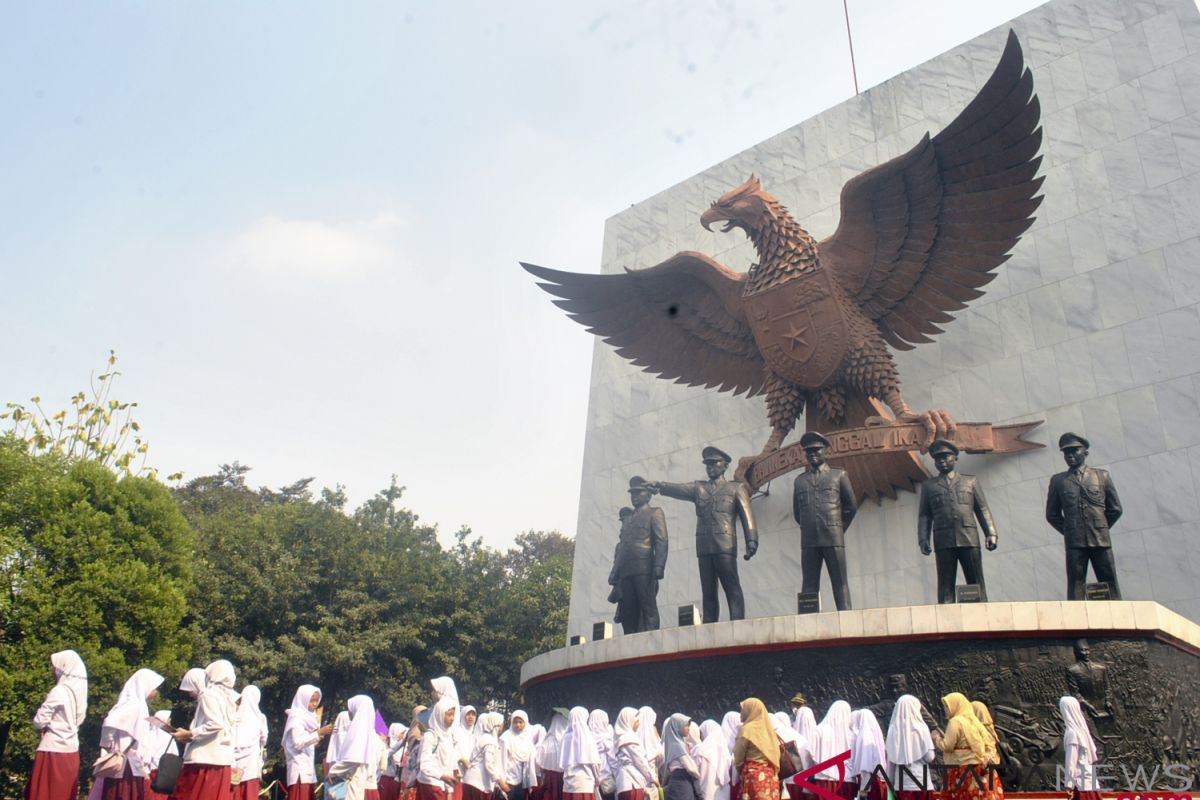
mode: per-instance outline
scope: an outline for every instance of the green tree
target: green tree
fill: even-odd
[[[67,647],[79,651],[90,671],[89,714],[81,735],[85,760],[98,738],[98,722],[126,679],[136,668],[148,666],[166,675],[178,675],[186,664],[189,648],[186,633],[181,628],[190,581],[191,531],[167,488],[153,480],[128,474],[121,477],[94,459],[66,457],[54,451],[33,453],[29,444],[11,433],[0,437],[0,767],[4,793],[23,782],[37,739],[28,721],[53,681],[48,654]]]

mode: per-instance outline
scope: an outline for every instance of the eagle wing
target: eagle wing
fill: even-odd
[[[886,341],[904,351],[942,331],[936,324],[952,321],[952,312],[966,308],[966,302],[983,295],[979,288],[995,278],[994,272],[1032,222],[1043,197],[1035,195],[1043,180],[1035,177],[1040,164],[1040,106],[1015,33],[1010,31],[1006,48],[992,76],[975,97],[950,125],[931,139],[928,134],[910,151],[850,180],[842,190],[840,226],[832,236],[819,244],[821,256],[866,315],[875,320]]]
[[[701,253],[684,251],[651,268],[616,274],[582,274],[565,272],[523,263],[523,267],[540,280],[539,286],[560,299],[553,301],[579,323],[614,347],[619,354],[648,372],[679,383],[755,395],[763,391],[767,371],[740,303],[746,275],[732,270]]]

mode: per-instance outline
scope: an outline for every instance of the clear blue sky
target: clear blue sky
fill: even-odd
[[[529,527],[574,533],[592,338],[563,317],[517,265],[518,259],[580,271],[596,271],[605,218],[852,95],[841,0],[452,3],[139,2],[7,4],[0,27],[0,226],[1,402],[40,394],[51,408],[62,407],[113,347],[122,361],[118,396],[139,401],[154,465],[195,477],[235,459],[254,467],[252,482],[276,486],[314,475],[317,485],[342,484],[357,503],[398,475],[408,505],[448,535],[464,523],[498,547]],[[849,0],[861,87],[872,86],[1038,5],[1028,0],[896,2]]]

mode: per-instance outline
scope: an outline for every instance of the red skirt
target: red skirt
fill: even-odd
[[[378,789],[364,789],[364,800],[381,800],[380,793]]]
[[[381,800],[399,800],[401,787],[398,779],[390,776],[385,775],[380,777],[379,782],[379,793]]]
[[[942,800],[1004,800],[1003,787],[999,776],[978,765],[948,766]]]
[[[491,795],[474,786],[462,783],[462,790],[463,800],[489,800]]]
[[[231,792],[233,800],[257,800],[261,786],[261,779],[253,779],[251,780],[243,780],[233,787]]]
[[[70,753],[62,752],[36,751],[31,774],[24,791],[25,800],[76,800],[79,788],[80,755],[78,751]]]
[[[231,769],[229,765],[213,765],[193,763],[184,763],[180,772],[173,797],[176,800],[232,800]]]
[[[145,800],[168,800],[168,795],[163,794],[153,791],[152,784],[157,775],[158,769],[152,769],[148,777],[145,778],[144,795]]]
[[[286,794],[287,800],[314,800],[315,784],[311,783],[297,783],[287,786]]]
[[[777,771],[769,762],[757,759],[744,761],[740,775],[740,791],[737,800],[780,800],[780,782]]]
[[[416,800],[447,800],[447,796],[445,790],[440,786],[435,786],[418,782],[416,785]]]
[[[637,788],[624,791],[617,794],[617,800],[644,800],[645,792],[643,788]]]
[[[132,772],[131,764],[126,760],[122,777],[118,778],[105,778],[101,794],[101,800],[144,800],[145,784],[145,778],[140,776],[135,777]]]
[[[1071,800],[1102,800],[1102,796],[1100,792],[1095,790],[1084,790],[1082,791],[1076,787],[1073,787],[1071,791]]]
[[[579,793],[574,792],[570,793],[564,792],[562,795],[563,800],[595,800],[595,792]]]
[[[462,800],[463,796],[463,785],[460,781],[452,787],[450,794],[451,800]]]
[[[542,790],[538,800],[562,800],[563,796],[563,787],[564,777],[562,771],[544,770],[541,784]]]

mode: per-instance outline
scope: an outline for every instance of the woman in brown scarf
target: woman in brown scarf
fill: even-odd
[[[780,753],[779,741],[764,705],[758,698],[748,698],[741,703],[740,714],[742,725],[734,745],[733,762],[740,775],[740,794],[735,800],[780,800],[780,779],[779,775]]]

